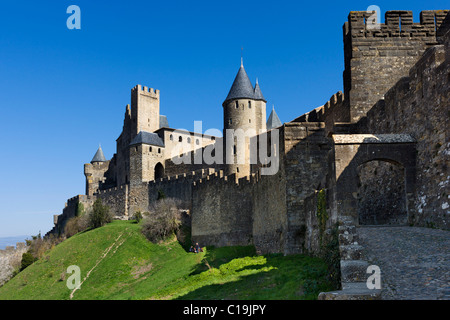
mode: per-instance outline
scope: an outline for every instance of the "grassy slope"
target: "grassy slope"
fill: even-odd
[[[299,255],[284,256],[280,255],[257,256],[253,247],[208,248],[201,254],[187,253],[175,239],[162,244],[152,244],[143,237],[139,230],[139,225],[128,221],[116,221],[101,228],[78,234],[61,243],[47,253],[45,257],[24,270],[0,288],[0,299],[70,299],[71,290],[66,287],[66,281],[70,275],[65,272],[69,265],[78,265],[81,270],[81,281],[89,274],[82,284],[81,289],[74,292],[73,299],[237,299],[314,299],[320,291],[327,291],[332,289],[324,279],[326,274],[326,267],[321,260]]]

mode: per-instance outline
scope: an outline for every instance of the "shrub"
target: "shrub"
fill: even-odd
[[[83,203],[79,202],[77,203],[76,216],[83,216],[85,213],[85,211]]]
[[[178,230],[181,224],[180,210],[181,202],[175,199],[169,198],[162,198],[154,204],[149,213],[143,220],[141,230],[144,235],[149,240],[153,242],[164,240],[169,236],[175,234]]]
[[[165,194],[163,190],[159,189],[158,191],[157,200],[165,199],[166,198]]]
[[[138,223],[143,219],[143,215],[139,209],[138,211],[136,211],[132,217],[132,221],[133,220],[137,221],[135,222]]]
[[[112,221],[112,217],[109,211],[109,210],[108,206],[104,205],[103,204],[101,199],[97,198],[94,203],[92,212],[89,215],[89,227],[94,228],[94,229],[102,226]]]
[[[68,221],[65,226],[64,231],[64,235],[68,238],[78,233],[86,230],[89,226],[89,215],[84,215],[80,216],[77,216],[70,219]]]
[[[53,234],[42,238],[40,232],[37,236],[32,236],[31,240],[27,239],[26,242],[28,249],[27,253],[29,253],[36,261],[44,256],[45,252],[51,249],[56,245],[64,240],[65,238],[57,236]]]
[[[28,251],[24,253],[23,252],[22,257],[20,271],[24,270],[24,269],[30,265],[35,261],[38,260],[34,258],[31,252]]]

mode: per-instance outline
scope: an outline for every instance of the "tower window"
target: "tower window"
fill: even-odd
[[[182,136],[179,136],[179,142],[182,142]]]
[[[171,142],[173,139],[173,135],[171,133],[170,138]]]
[[[248,108],[251,109],[251,101],[248,101]]]
[[[236,101],[235,104],[235,108],[238,109],[239,108],[238,101]]]
[[[161,153],[161,148],[158,148],[158,153]]]
[[[233,119],[229,118],[229,124],[232,124],[232,120]]]
[[[251,119],[249,119],[249,123],[251,123]]]
[[[199,139],[196,139],[196,145],[199,145]]]
[[[188,144],[189,143],[191,143],[191,138],[189,136],[187,139]]]
[[[152,151],[152,147],[150,145],[149,150],[151,153]]]

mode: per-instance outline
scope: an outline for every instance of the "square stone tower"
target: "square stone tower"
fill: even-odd
[[[133,139],[140,131],[153,132],[160,128],[160,92],[159,90],[140,85],[136,85],[131,92],[131,139]]]
[[[443,32],[440,28],[446,17],[448,10],[425,11],[420,12],[420,23],[414,23],[412,12],[396,10],[385,12],[385,22],[374,26],[372,16],[376,12],[356,11],[351,11],[343,27],[344,37],[344,59],[345,63],[344,78],[344,91],[345,99],[349,104],[348,112],[338,121],[345,122],[357,122],[360,118],[364,117],[377,101],[384,98],[384,94],[402,77],[407,76],[411,68],[419,59],[427,48],[437,44]]]

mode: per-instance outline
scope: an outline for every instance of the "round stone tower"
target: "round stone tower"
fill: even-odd
[[[225,175],[236,173],[237,178],[250,175],[251,163],[257,163],[252,159],[256,154],[256,144],[251,147],[250,144],[251,138],[258,134],[266,131],[266,101],[263,96],[257,80],[255,87],[253,87],[241,60],[241,65],[227,97],[223,103],[224,119],[224,130],[223,135],[225,144],[224,147]]]

